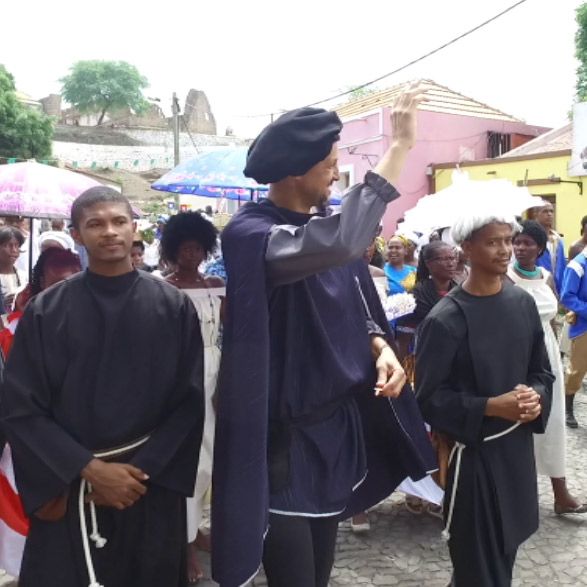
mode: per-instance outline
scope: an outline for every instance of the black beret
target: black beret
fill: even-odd
[[[250,146],[244,171],[245,176],[250,177],[262,184],[275,183],[289,176],[301,176],[329,155],[333,144],[339,140],[342,123],[336,113],[317,108],[305,107],[285,113],[265,128]]]

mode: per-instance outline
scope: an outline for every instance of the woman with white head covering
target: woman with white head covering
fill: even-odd
[[[518,547],[538,528],[538,500],[533,433],[544,433],[550,409],[553,378],[548,360],[540,318],[533,298],[521,289],[504,280],[511,258],[515,219],[495,211],[495,202],[476,199],[476,206],[455,221],[452,228],[452,237],[462,247],[470,261],[470,273],[464,282],[449,292],[432,310],[421,326],[416,352],[416,393],[425,420],[454,447],[449,465],[446,491],[444,536],[448,541],[454,571],[451,585],[455,587],[505,587],[510,585]]]
[[[58,247],[75,252],[75,244],[72,237],[68,234],[62,231],[56,231],[52,230],[41,233],[38,239],[38,242],[41,253],[42,252],[51,247]]]

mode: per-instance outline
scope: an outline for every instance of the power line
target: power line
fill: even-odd
[[[191,141],[193,146],[195,149],[197,154],[201,153],[190,131],[185,119],[185,110],[184,113],[181,117],[184,127]]]
[[[382,75],[377,78],[350,89],[327,98],[310,103],[305,105],[305,107],[311,107],[343,97],[356,91],[367,87],[398,73],[443,50],[491,23],[528,1],[529,0],[520,0],[492,17],[436,48],[419,57],[414,59],[390,72]],[[268,114],[251,115],[250,118],[268,117],[276,113],[266,113]]]
[[[437,53],[464,38],[468,36],[513,10],[529,0],[521,0],[473,28],[419,57],[396,69],[373,80],[331,97],[323,100],[317,101],[306,106],[314,106],[332,100],[339,98],[378,82],[407,68]]]

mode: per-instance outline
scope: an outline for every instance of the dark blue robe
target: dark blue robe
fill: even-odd
[[[343,518],[373,505],[390,494],[406,476],[419,479],[435,467],[434,456],[414,398],[409,388],[396,400],[374,397],[375,370],[370,348],[368,315],[387,333],[387,322],[366,265],[361,259],[276,287],[268,285],[265,256],[270,233],[275,225],[305,226],[312,216],[281,209],[269,202],[244,206],[223,233],[223,252],[228,274],[227,315],[219,389],[213,485],[212,524],[213,577],[224,587],[240,586],[253,576],[260,566],[269,510],[307,515],[336,514]]]

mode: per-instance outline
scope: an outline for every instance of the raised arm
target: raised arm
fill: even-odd
[[[361,256],[374,238],[376,230],[388,204],[400,195],[392,185],[397,182],[409,151],[416,142],[417,105],[423,100],[418,87],[414,86],[400,96],[392,112],[393,138],[391,145],[372,172],[367,173],[362,183],[355,186],[344,196],[340,213],[326,218],[314,218],[304,226],[278,225],[273,228],[269,237],[266,254],[267,274],[270,285],[277,286],[294,282],[332,267],[342,265]]]

